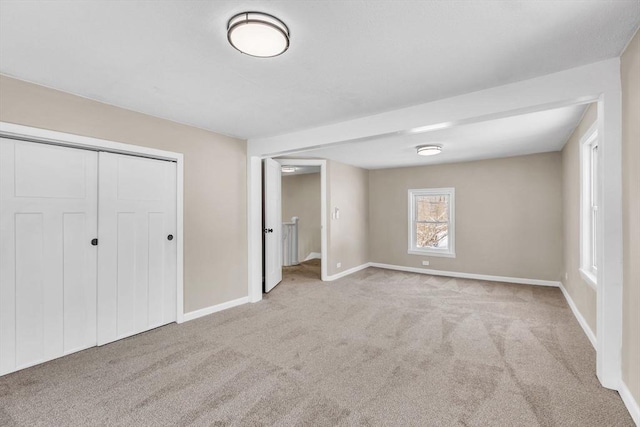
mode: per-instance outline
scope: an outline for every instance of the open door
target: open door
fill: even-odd
[[[273,159],[267,158],[263,162],[264,172],[264,188],[263,197],[264,209],[263,222],[264,244],[264,284],[265,292],[272,290],[282,279],[282,225],[281,202],[281,165]]]

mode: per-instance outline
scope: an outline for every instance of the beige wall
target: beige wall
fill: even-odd
[[[636,402],[640,404],[640,33],[637,33],[621,57],[622,107],[622,152],[623,162],[622,166],[623,192],[623,321],[622,378],[634,397]]]
[[[321,192],[320,173],[312,173],[306,174],[286,176],[282,176],[282,210],[283,222],[290,222],[293,216],[299,217],[298,230],[298,259],[302,261],[312,252],[321,253]]]
[[[579,124],[562,150],[563,178],[563,211],[564,233],[564,261],[566,276],[562,281],[566,289],[579,311],[585,319],[594,335],[596,334],[596,291],[583,280],[579,272],[580,264],[580,158],[579,141],[597,119],[597,104],[591,104],[588,108]]]
[[[369,235],[369,186],[367,170],[333,161],[327,161],[327,179],[328,193],[327,197],[328,247],[328,274],[333,275],[369,262]],[[333,219],[332,212],[337,207],[341,213],[339,219]],[[341,263],[341,267],[337,268],[337,263]]]
[[[429,166],[374,170],[370,171],[370,257],[372,262],[449,271],[532,279],[559,280],[562,269],[562,215],[561,186],[562,182],[560,154],[556,152],[508,158]],[[408,189],[435,188],[455,187],[456,258],[449,258],[408,254]],[[422,260],[430,260],[429,268],[421,265]]]
[[[187,312],[246,296],[248,292],[247,283],[246,192],[246,142],[207,131],[123,109],[0,75],[0,121],[13,123],[184,153],[184,307]]]

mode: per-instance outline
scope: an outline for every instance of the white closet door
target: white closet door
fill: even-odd
[[[1,138],[0,143],[0,374],[7,373],[96,345],[96,246],[92,246],[91,240],[97,237],[97,152]]]
[[[172,162],[101,152],[99,174],[99,241],[98,284],[98,346],[103,344],[148,330],[176,320],[176,164]]]

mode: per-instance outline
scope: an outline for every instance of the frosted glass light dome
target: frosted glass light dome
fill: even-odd
[[[442,149],[442,147],[437,145],[423,145],[425,146],[421,146],[417,147],[417,154],[423,156],[429,156],[436,155],[440,153]]]
[[[284,23],[275,17],[270,15],[258,12],[243,12],[232,17],[229,21],[227,27],[227,35],[229,43],[236,49],[243,53],[251,56],[264,58],[278,56],[285,52],[289,46],[289,29]]]

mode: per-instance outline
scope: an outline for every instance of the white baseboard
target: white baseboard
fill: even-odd
[[[624,381],[621,381],[621,384],[619,392],[620,396],[624,403],[632,418],[636,425],[636,426],[640,426],[640,406],[631,393]]]
[[[501,276],[483,275],[479,274],[445,271],[402,266],[379,263],[368,263],[371,267],[410,272],[414,273],[462,278],[491,281],[542,286],[559,287],[561,282],[535,279],[518,278]]]
[[[248,296],[212,306],[190,312],[183,315],[183,321],[188,321],[192,320],[211,314],[234,307],[250,302]]]
[[[330,275],[324,278],[324,281],[333,281],[354,273],[361,270],[368,268],[370,265],[370,263],[366,263],[352,268],[333,275]]]
[[[562,283],[560,283],[560,288],[565,298],[575,317],[585,333],[595,350],[597,350],[596,344],[597,342],[597,338],[580,312],[566,289]]]
[[[313,259],[321,259],[321,253],[315,252],[311,252],[304,258],[303,262],[306,261]]]

